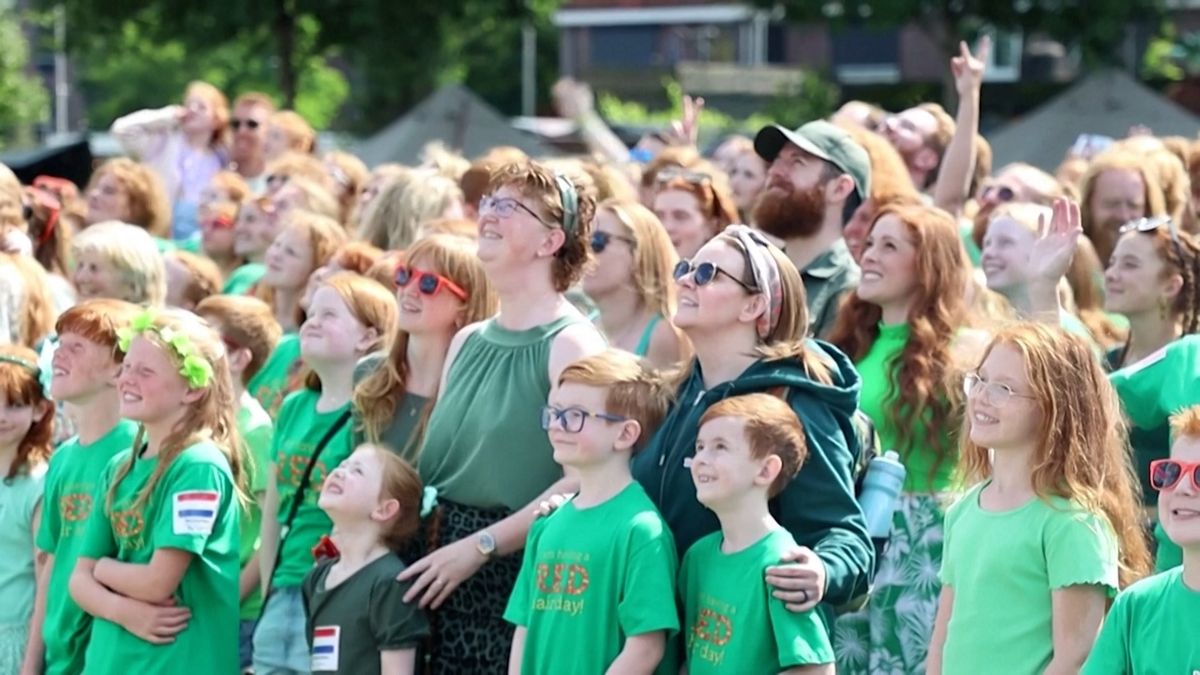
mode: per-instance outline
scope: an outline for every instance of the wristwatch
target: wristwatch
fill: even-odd
[[[493,535],[489,532],[485,530],[480,533],[477,539],[476,546],[479,553],[486,559],[490,559],[494,554],[496,550],[496,541]]]

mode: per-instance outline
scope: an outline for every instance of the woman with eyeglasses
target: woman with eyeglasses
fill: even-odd
[[[432,235],[412,245],[403,262],[395,268],[396,297],[399,309],[397,334],[392,337],[388,352],[365,360],[356,370],[353,435],[355,446],[365,442],[390,449],[415,466],[425,425],[437,397],[447,353],[454,335],[464,327],[492,317],[498,309],[498,298],[485,275],[472,242],[452,235]]]
[[[149,164],[162,179],[171,203],[172,213],[171,237],[176,240],[187,240],[198,229],[197,210],[201,192],[213,177],[227,163],[226,130],[230,118],[228,100],[217,88],[205,82],[195,81],[188,85],[182,106],[175,105],[156,110],[142,110],[117,119],[110,128],[114,136],[132,157]]]
[[[785,254],[753,229],[735,225],[702,246],[691,260],[680,260],[675,271],[679,298],[673,322],[691,341],[695,356],[681,372],[675,404],[646,448],[633,457],[633,472],[669,523],[681,556],[696,540],[720,529],[716,516],[699,503],[689,469],[702,414],[714,403],[736,395],[765,392],[786,399],[804,425],[809,456],[799,474],[771,502],[772,511],[800,545],[780,562],[794,564],[766,569],[767,579],[791,611],[807,611],[821,603],[827,627],[832,628],[832,610],[866,593],[874,553],[853,488],[855,469],[861,446],[854,419],[861,380],[849,359],[833,345],[807,338],[808,317],[802,282],[798,271]]]
[[[436,405],[428,422],[417,464],[423,482],[438,490],[439,512],[426,526],[425,557],[413,562],[401,577],[414,583],[405,600],[433,610],[434,633],[430,665],[434,673],[505,673],[514,629],[502,617],[521,564],[521,552],[534,515],[534,506],[546,497],[575,489],[553,459],[550,445],[537,417],[558,374],[570,363],[603,350],[606,345],[597,330],[563,295],[581,277],[592,255],[589,246],[596,204],[572,179],[531,161],[504,165],[492,173],[487,194],[480,202],[478,255],[488,279],[500,297],[500,312],[496,317],[464,327],[451,342]],[[408,261],[432,267],[436,260]],[[441,283],[443,295],[454,289]]]
[[[952,476],[958,464],[958,440],[962,408],[959,381],[983,340],[968,330],[969,311],[964,294],[972,273],[955,218],[940,209],[927,206],[890,206],[880,212],[866,238],[860,286],[845,299],[829,340],[853,360],[863,382],[858,406],[873,422],[883,448],[896,451],[907,471],[885,551],[876,574],[877,582],[867,608],[839,619],[838,666],[839,673],[924,672],[926,651],[935,621],[938,570],[941,564],[945,508],[955,488]]]
[[[653,213],[638,202],[611,200],[599,205],[590,246],[596,258],[596,265],[584,276],[582,289],[599,309],[598,325],[612,346],[645,358],[657,367],[671,367],[680,362],[688,350],[686,339],[670,321],[676,310],[676,287],[671,275],[678,260],[667,234]]]
[[[729,225],[738,221],[738,213],[728,186],[727,178],[716,167],[705,161],[699,161],[687,169],[668,167],[657,172],[653,203],[653,210],[665,229],[680,259],[690,259],[709,240]]]

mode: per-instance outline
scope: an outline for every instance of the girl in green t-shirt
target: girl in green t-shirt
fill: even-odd
[[[245,494],[242,445],[237,430],[229,364],[219,335],[195,315],[179,310],[147,311],[118,333],[120,349],[126,354],[118,382],[121,415],[142,425],[131,449],[117,454],[103,471],[69,588],[79,607],[95,617],[85,657],[85,674],[125,673],[133,662],[147,672],[167,672],[185,663],[196,672],[235,672],[238,666],[238,511]]]
[[[390,451],[364,444],[335,468],[328,476],[320,492],[319,506],[335,524],[327,559],[319,561],[303,581],[303,595],[312,673],[344,673],[356,675],[410,675],[417,672],[416,653],[418,643],[429,635],[429,624],[423,612],[415,605],[404,602],[403,596],[412,583],[396,580],[406,566],[395,553],[418,531],[423,494],[422,482],[413,467]]]
[[[40,523],[42,487],[51,446],[53,407],[44,394],[35,351],[19,345],[2,345],[0,349],[0,479],[0,566],[0,596],[5,600],[0,606],[0,673],[21,673],[23,660],[35,671],[40,672],[42,663],[42,622],[45,608],[44,587],[39,594],[35,577],[34,538]]]
[[[305,387],[287,397],[276,421],[266,493],[262,508],[262,524],[259,563],[266,601],[254,635],[253,654],[254,670],[279,674],[310,672],[310,655],[306,645],[300,589],[304,577],[312,566],[312,547],[333,528],[330,519],[317,507],[317,497],[329,470],[351,454],[348,418],[355,365],[363,356],[380,348],[396,328],[396,298],[378,282],[346,271],[328,277],[314,292],[307,319],[300,331],[301,358],[310,371]]]
[[[398,330],[385,357],[376,361],[373,368],[363,366],[366,372],[356,384],[353,400],[354,441],[380,444],[415,464],[424,426],[437,395],[446,356],[455,334],[462,328],[493,316],[498,309],[498,296],[488,280],[469,240],[451,234],[429,235],[415,243],[406,251],[406,263],[396,267]]]
[[[877,581],[867,608],[839,619],[839,672],[863,674],[899,669],[905,672],[922,672],[936,612],[936,575],[942,559],[944,508],[953,499],[951,475],[958,463],[957,440],[962,401],[957,389],[944,386],[966,370],[969,346],[981,341],[960,339],[970,314],[963,291],[970,279],[970,268],[954,220],[938,208],[922,206],[895,206],[882,209],[871,227],[860,263],[864,275],[858,288],[845,300],[829,340],[853,359],[863,381],[859,408],[872,419],[883,449],[897,450],[908,472],[892,522],[888,546],[878,564]]]
[[[1140,524],[1139,509],[1117,397],[1089,345],[1059,328],[1035,323],[1017,323],[1000,331],[988,346],[977,370],[966,376],[968,437],[963,440],[960,465],[964,478],[978,484],[947,512],[939,607],[928,659],[928,673],[971,673],[977,675],[1076,672],[1090,650],[1112,594],[1149,571],[1149,556]]]

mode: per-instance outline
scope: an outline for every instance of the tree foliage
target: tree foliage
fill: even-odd
[[[13,14],[7,11],[0,11],[0,148],[19,140],[28,140],[32,126],[45,119],[48,108],[48,95],[41,81],[28,72],[28,45],[20,26]]]

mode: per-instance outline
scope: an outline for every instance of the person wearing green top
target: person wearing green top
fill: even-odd
[[[247,389],[272,417],[277,417],[284,399],[303,385],[304,365],[300,358],[300,337],[298,333],[284,333],[260,370],[247,383]]]
[[[239,591],[241,599],[239,657],[243,670],[252,666],[252,636],[262,605],[259,562],[257,555],[260,542],[261,510],[266,491],[274,429],[272,420],[255,398],[246,391],[247,383],[265,363],[280,338],[281,332],[268,304],[254,297],[218,295],[206,298],[197,305],[196,312],[217,330],[225,344],[233,382],[234,397],[238,402],[237,425],[246,453],[245,469],[248,476],[249,494],[242,505],[239,562],[242,570],[239,580]]]
[[[421,432],[437,394],[450,344],[455,334],[463,325],[483,320],[496,314],[498,300],[474,251],[474,243],[452,235],[436,234],[422,238],[407,249],[405,263],[395,268],[398,332],[391,338],[389,351],[364,358],[355,369],[353,433],[354,445],[369,442],[388,448],[415,466],[422,439]]]
[[[259,262],[249,262],[238,267],[231,272],[225,281],[222,291],[223,294],[232,295],[248,294],[262,278],[266,270],[266,266]]]
[[[1158,508],[1160,521],[1171,541],[1183,550],[1183,565],[1133,584],[1118,596],[1107,616],[1103,627],[1083,670],[1083,675],[1150,675],[1158,673],[1194,673],[1200,670],[1200,641],[1195,640],[1196,628],[1200,623],[1200,404],[1173,414],[1171,424],[1176,437],[1168,459],[1157,462],[1152,473],[1152,487],[1160,493]]]
[[[105,468],[93,497],[95,505],[87,521],[69,586],[73,599],[94,618],[84,661],[84,675],[127,673],[132,662],[149,672],[169,672],[183,663],[197,672],[228,673],[237,671],[238,563],[239,501],[242,490],[242,454],[231,407],[231,379],[220,336],[195,315],[177,310],[142,313],[118,333],[120,346],[126,353],[118,383],[121,415],[142,425],[132,448],[117,454]]]
[[[35,545],[47,555],[45,583],[61,592],[47,593],[44,627],[45,675],[70,675],[80,672],[91,629],[91,616],[82,610],[66,590],[74,569],[85,526],[94,506],[93,499],[99,479],[112,457],[131,447],[137,431],[137,423],[121,419],[119,397],[116,387],[117,377],[124,354],[117,344],[117,330],[131,322],[140,309],[125,301],[98,299],[81,302],[62,314],[56,324],[58,347],[53,355],[50,394],[59,403],[70,404],[78,420],[77,433],[54,451],[45,480],[43,515]]]
[[[237,212],[232,231],[233,238],[232,247],[232,254],[246,262],[228,273],[223,294],[236,294],[249,293],[259,282],[267,271],[264,262],[266,252],[278,232],[277,219],[271,211],[265,200],[249,199],[241,204]]]
[[[502,616],[518,572],[535,505],[549,495],[573,491],[574,484],[552,460],[552,450],[536,414],[559,375],[570,362],[605,349],[603,338],[563,294],[579,281],[591,257],[589,242],[596,203],[567,177],[535,162],[516,162],[497,169],[480,204],[478,258],[501,301],[497,317],[466,327],[456,335],[447,355],[444,382],[427,427],[417,466],[423,482],[439,490],[438,540],[421,551],[402,577],[415,582],[405,600],[433,607],[435,632],[429,663],[432,673],[506,673],[513,629]]]
[[[265,604],[253,637],[253,662],[255,671],[280,675],[309,672],[310,666],[301,596],[301,583],[313,565],[312,548],[331,531],[332,522],[317,504],[322,485],[331,470],[352,453],[350,426],[354,366],[365,354],[378,350],[397,325],[395,297],[376,281],[348,272],[333,274],[314,292],[305,323],[300,330],[301,359],[313,371],[303,388],[287,397],[276,419],[266,495],[263,502],[259,564]]]
[[[960,462],[964,478],[977,484],[947,511],[937,622],[929,648],[927,674],[959,673],[1016,675],[1077,672],[1089,653],[1107,606],[1118,589],[1145,574],[1150,566],[1148,548],[1138,526],[1139,511],[1115,394],[1086,342],[1056,327],[1026,321],[1000,329],[987,348],[980,366],[966,377],[968,436],[962,440]]]
[[[641,486],[630,476],[629,461],[664,415],[671,396],[665,384],[629,354],[613,350],[575,362],[564,370],[542,413],[542,425],[547,429],[557,463],[579,476],[579,492],[549,516],[534,522],[526,542],[524,559],[503,618],[516,626],[508,671],[538,675],[570,661],[579,672],[657,672],[674,675],[679,671],[667,639],[679,631],[674,590],[677,557],[670,531]]]
[[[953,218],[940,209],[924,206],[893,206],[882,209],[868,232],[861,261],[863,280],[845,302],[829,339],[853,360],[863,382],[859,408],[872,420],[883,450],[896,450],[907,470],[871,600],[865,609],[839,618],[839,672],[863,674],[898,669],[921,673],[936,614],[936,574],[942,558],[944,508],[953,498],[952,474],[956,468],[959,401],[943,387],[965,371],[972,345],[981,341],[965,330],[970,314],[962,289],[969,284],[971,271]]]
[[[687,639],[686,652],[688,673],[699,675],[724,672],[834,674],[835,668],[830,633],[816,609],[793,613],[775,593],[763,573],[796,545],[795,538],[772,517],[767,502],[793,480],[805,461],[806,447],[802,425],[786,402],[768,394],[757,393],[727,398],[713,405],[703,414],[690,467],[699,502],[716,513],[722,529],[700,539],[684,554],[679,581]]]

